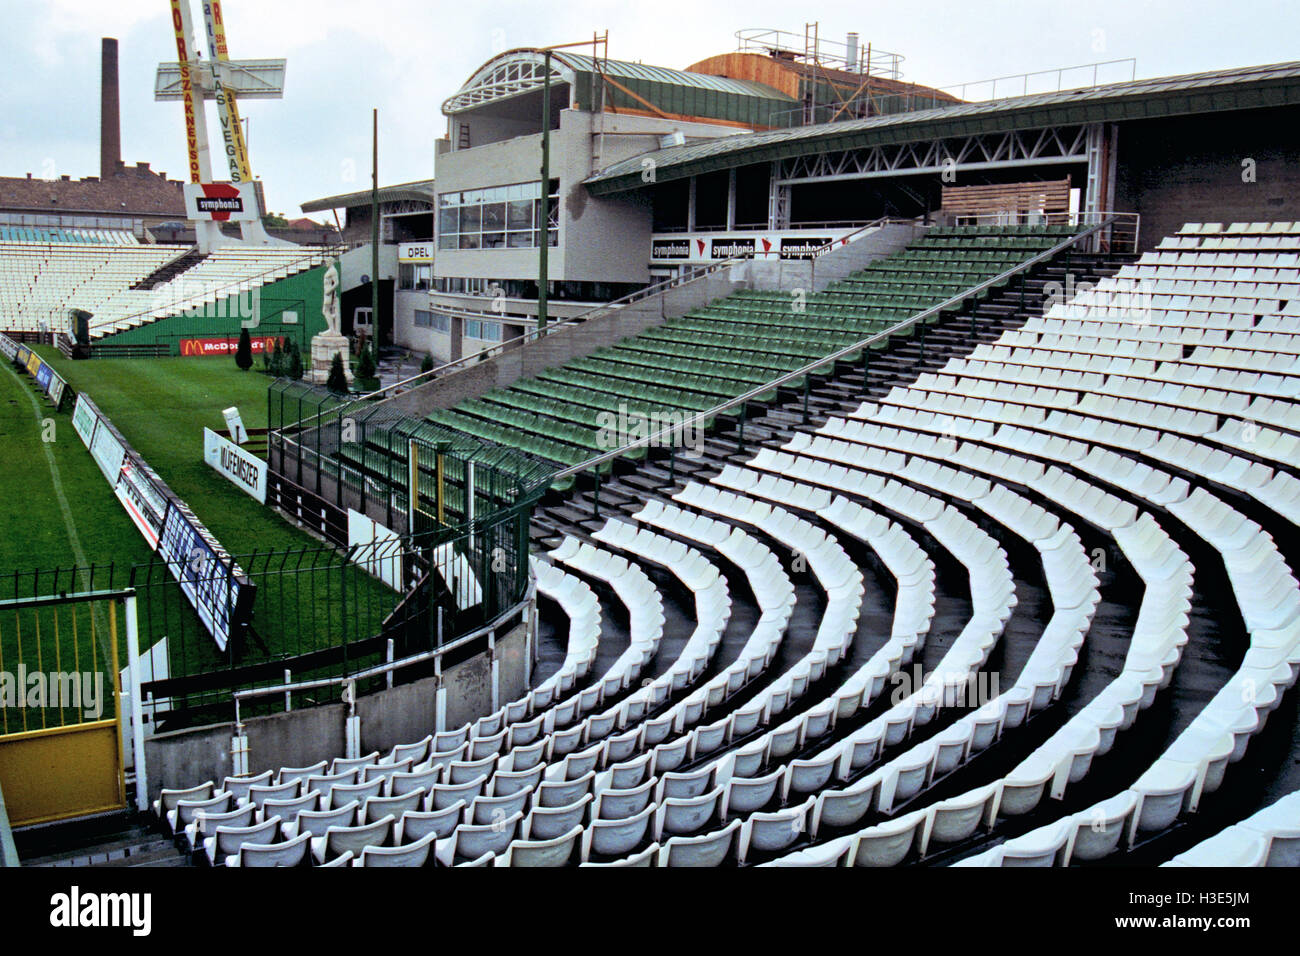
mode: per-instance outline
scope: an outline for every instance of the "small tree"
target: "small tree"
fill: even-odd
[[[426,353],[421,361],[420,370],[421,373],[426,373],[432,371],[434,367],[434,361],[431,353]]]
[[[250,336],[247,327],[242,327],[240,333],[235,360],[237,366],[242,370],[246,371],[251,368],[253,362]]]
[[[373,379],[375,375],[375,362],[370,348],[364,348],[361,352],[358,362],[356,373],[358,377],[367,380]]]
[[[304,371],[302,356],[300,349],[296,341],[289,339],[288,358],[285,364],[285,374],[291,379],[295,381],[301,379]]]
[[[334,353],[326,384],[328,390],[337,394],[346,394],[349,389],[340,353]]]
[[[278,338],[271,353],[268,369],[271,375],[275,377],[281,377],[286,374],[285,360],[285,356]]]

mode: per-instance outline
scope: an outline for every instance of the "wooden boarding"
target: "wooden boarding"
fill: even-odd
[[[1067,177],[1059,181],[1015,183],[942,188],[942,210],[957,216],[984,216],[1001,213],[1015,214],[1016,218],[1035,213],[1062,214],[1069,212],[1071,180]]]

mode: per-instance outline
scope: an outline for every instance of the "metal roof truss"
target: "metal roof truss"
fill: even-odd
[[[958,137],[951,137],[800,156],[777,161],[776,184],[783,185],[863,179],[925,173],[957,172],[1087,161],[1087,125],[1072,125]]]

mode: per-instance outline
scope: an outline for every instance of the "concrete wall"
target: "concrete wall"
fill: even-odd
[[[418,741],[434,729],[439,687],[446,693],[445,727],[451,730],[493,710],[493,657],[496,661],[497,698],[500,704],[520,698],[526,691],[526,660],[533,651],[526,625],[521,623],[496,639],[495,653],[486,650],[445,669],[442,674],[363,696],[356,702],[356,714],[360,718],[361,754],[376,750],[382,754],[397,744]],[[284,766],[303,766],[345,755],[347,707],[339,702],[245,720],[249,770],[255,773]],[[210,779],[218,783],[232,771],[231,744],[235,729],[231,722],[146,737],[145,750],[151,800],[163,789],[192,786]]]
[[[443,671],[442,687],[446,692],[446,711],[445,726],[449,728],[458,727],[492,711],[492,689],[493,669],[490,655],[481,654]],[[509,699],[522,695],[514,694]]]
[[[1141,214],[1140,250],[1147,251],[1188,222],[1208,222],[1300,220],[1300,106],[1122,123],[1120,127],[1115,209]],[[1245,159],[1254,159],[1255,182],[1243,181]]]

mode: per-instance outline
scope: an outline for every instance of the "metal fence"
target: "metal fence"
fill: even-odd
[[[413,416],[388,404],[362,399],[349,400],[320,387],[280,379],[268,389],[268,461],[273,474],[337,509],[350,509],[368,515],[400,533],[414,534],[490,520],[498,512],[508,512],[520,505],[530,508],[549,487],[554,466],[512,448],[489,444],[466,434]],[[418,502],[434,523],[411,523]]]
[[[381,533],[369,541],[342,548],[328,545],[241,555],[236,558],[258,590],[251,619],[242,637],[220,651],[177,583],[173,568],[156,555],[148,563],[18,572],[0,577],[0,601],[32,599],[73,590],[133,589],[136,596],[145,720],[155,732],[234,719],[234,692],[302,680],[347,679],[388,662],[432,652],[485,624],[523,612],[529,585],[527,550],[531,503],[525,502],[464,528],[445,527],[412,537]],[[64,664],[53,623],[29,623],[22,632],[25,654],[41,653],[40,661],[55,669]],[[260,699],[243,714],[326,702],[318,694],[303,692],[284,698]],[[107,622],[63,622],[88,634],[108,628]],[[403,669],[402,679],[417,679],[433,667]],[[357,691],[378,689],[386,678],[376,677]],[[0,634],[8,660],[11,635],[7,626]]]

